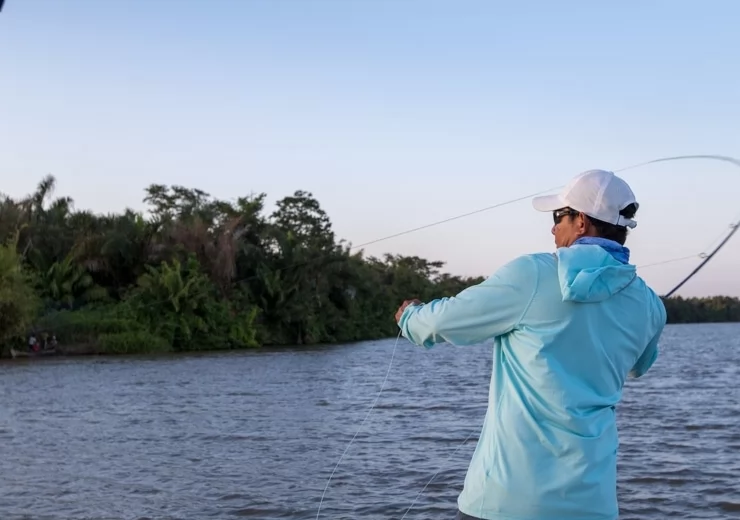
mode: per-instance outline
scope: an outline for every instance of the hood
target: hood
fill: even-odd
[[[628,286],[636,278],[636,267],[618,260],[601,245],[577,243],[565,248],[559,248],[556,253],[558,260],[558,274],[563,301],[588,302],[597,302],[605,300]]]

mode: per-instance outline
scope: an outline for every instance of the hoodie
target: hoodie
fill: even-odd
[[[404,337],[414,344],[429,348],[441,343],[465,346],[493,340],[493,362],[487,411],[457,506],[466,515],[488,520],[617,520],[617,457],[618,439],[615,410],[627,377],[642,377],[657,359],[659,339],[667,318],[662,301],[637,274],[635,266],[625,262],[624,251],[599,243],[576,243],[555,253],[524,255],[506,264],[481,284],[469,287],[456,296],[407,307],[398,323]]]

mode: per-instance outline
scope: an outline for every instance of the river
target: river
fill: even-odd
[[[394,340],[327,347],[151,357],[62,358],[5,361],[0,366],[0,514],[2,520],[259,519],[314,519],[329,475],[376,398],[393,352]],[[620,433],[619,493],[622,520],[681,518],[722,520],[740,516],[740,324],[668,325],[658,363],[644,379],[629,382],[618,410]],[[400,519],[418,497],[405,519],[451,519],[485,411],[491,362],[490,347],[418,349],[402,340],[397,348],[386,386],[363,428],[336,471],[322,504],[321,519]],[[419,495],[436,471],[435,480]]]

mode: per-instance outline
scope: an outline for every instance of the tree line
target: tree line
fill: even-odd
[[[145,189],[146,214],[130,210],[117,214],[100,214],[74,209],[70,197],[54,198],[55,178],[47,175],[33,193],[21,199],[0,196],[0,349],[6,354],[11,347],[25,348],[28,337],[54,336],[63,351],[81,353],[126,353],[248,348],[264,345],[297,345],[344,342],[383,338],[398,334],[393,315],[401,301],[413,297],[425,300],[452,295],[484,279],[480,277],[461,277],[442,272],[443,263],[412,256],[386,254],[379,258],[352,251],[348,243],[335,237],[329,217],[310,192],[298,191],[278,201],[274,212],[265,215],[265,194],[250,195],[231,201],[217,200],[201,190],[154,184]],[[672,298],[666,301],[670,322],[707,321],[740,321],[740,301],[732,298],[690,299]]]

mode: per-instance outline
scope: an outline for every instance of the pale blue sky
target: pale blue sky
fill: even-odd
[[[0,191],[16,196],[30,192],[45,173],[57,176],[60,194],[73,196],[77,206],[103,212],[142,207],[143,189],[152,182],[195,186],[223,199],[264,190],[271,202],[298,189],[311,190],[331,216],[338,235],[356,244],[412,227],[565,183],[573,175],[590,168],[617,168],[667,155],[720,154],[740,157],[740,1],[525,2],[400,0],[344,1],[7,0],[0,21]],[[688,161],[625,171],[642,205],[638,227],[628,242],[638,265],[701,252],[740,214],[740,168],[706,161]],[[553,250],[550,215],[536,213],[526,201],[371,246],[368,253],[398,252],[447,261],[449,272],[487,275],[519,253]],[[740,294],[740,240],[736,238],[680,292],[685,295]],[[688,260],[640,272],[660,293],[668,290],[696,264]]]

